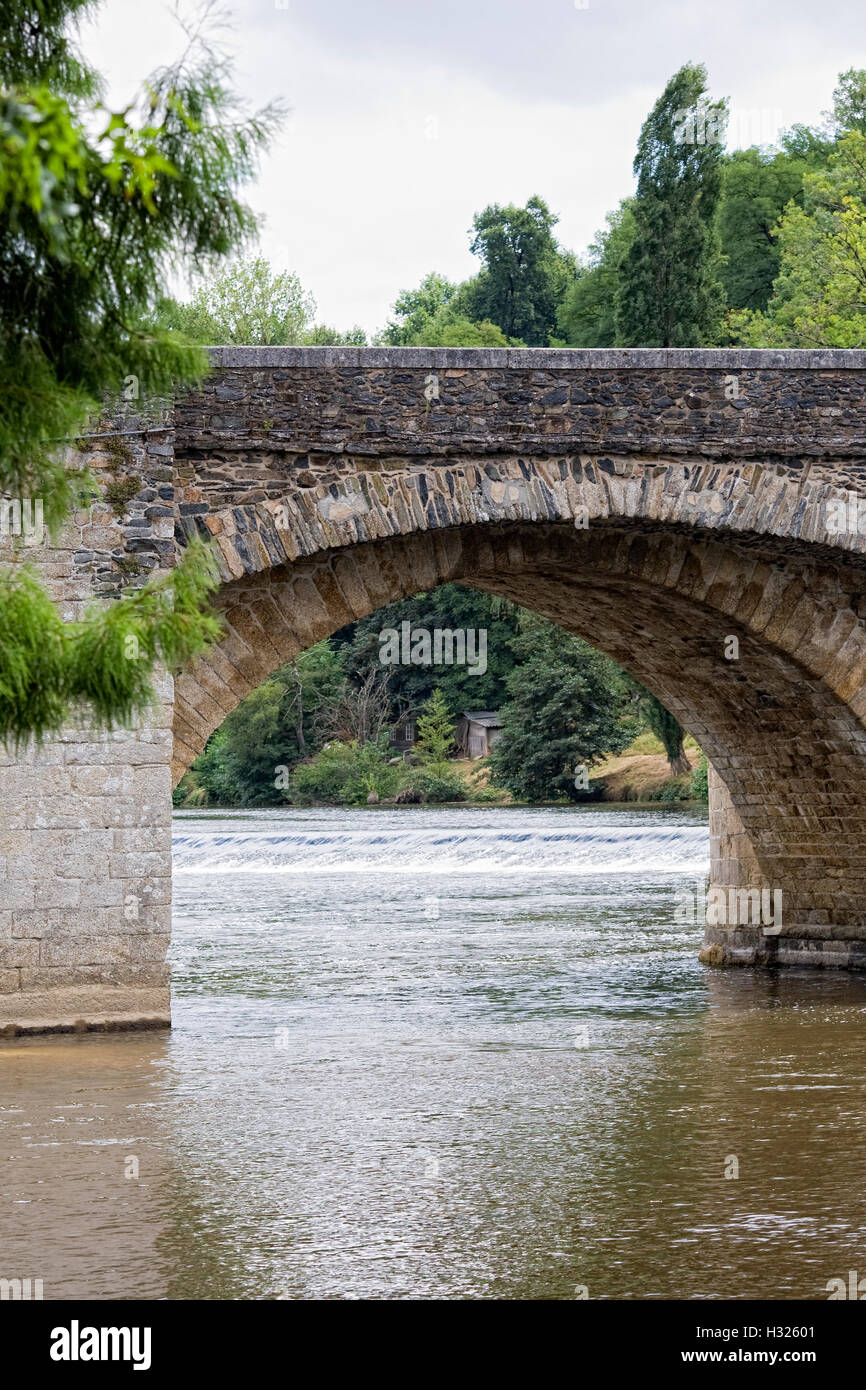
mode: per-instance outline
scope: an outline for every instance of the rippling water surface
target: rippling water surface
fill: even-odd
[[[825,1298],[828,1279],[866,1268],[866,1217],[861,1158],[866,1095],[866,979],[841,973],[714,971],[697,964],[701,933],[687,909],[708,868],[706,824],[686,811],[587,809],[423,809],[178,815],[175,826],[175,989],[173,1033],[0,1042],[0,1277],[43,1278],[46,1298],[572,1298],[585,1285],[591,1298]]]

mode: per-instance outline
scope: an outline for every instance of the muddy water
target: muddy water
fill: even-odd
[[[825,1298],[828,1279],[866,1270],[866,1215],[862,1163],[866,1092],[866,980],[842,974],[714,972],[697,964],[700,930],[682,910],[707,866],[706,825],[685,811],[561,810],[488,809],[177,816],[174,1028],[173,1033],[0,1042],[0,1277],[42,1278],[45,1298],[572,1298],[583,1285],[591,1298]]]

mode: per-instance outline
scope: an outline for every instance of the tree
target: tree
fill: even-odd
[[[828,115],[828,122],[838,138],[849,131],[855,131],[866,137],[866,70],[852,68],[841,74],[833,94],[833,109]]]
[[[725,161],[718,224],[724,261],[720,273],[729,309],[765,310],[772,293],[773,282],[778,272],[781,252],[778,223],[787,205],[792,201],[802,205],[804,175],[809,167],[806,160],[784,151],[768,151],[754,147],[733,152]]]
[[[635,735],[634,721],[622,720],[622,697],[617,685],[619,673],[613,662],[580,639],[541,619],[532,617],[512,643],[518,663],[508,679],[509,700],[502,710],[502,733],[491,755],[492,778],[518,798],[534,801],[563,797],[574,798],[579,785],[579,769],[587,770],[605,755],[623,750]]]
[[[424,768],[437,776],[447,769],[447,763],[454,746],[454,721],[442,691],[437,688],[422,708],[417,721],[417,737],[414,750]]]
[[[508,346],[508,339],[496,325],[487,320],[475,323],[457,309],[459,286],[434,272],[427,275],[416,290],[402,292],[394,306],[395,317],[384,330],[383,341],[396,345],[417,346]]]
[[[358,326],[343,333],[327,325],[313,322],[316,311],[315,299],[304,290],[298,277],[291,273],[274,271],[264,257],[257,255],[235,260],[212,280],[200,286],[190,301],[183,304],[167,297],[160,303],[157,318],[160,325],[203,345],[233,344],[266,346],[298,344],[313,345],[366,345],[366,333]]]
[[[586,265],[580,268],[578,276],[568,287],[558,313],[558,333],[566,345],[587,348],[615,346],[617,342],[616,305],[621,263],[633,240],[634,228],[631,199],[625,199],[615,212],[608,215],[606,228],[598,233],[590,247]]]
[[[325,702],[320,714],[320,726],[328,735],[362,746],[369,741],[380,742],[386,734],[391,717],[392,704],[387,669],[370,665],[366,671],[356,673],[355,681],[347,681]]]
[[[836,347],[851,348],[866,346],[866,133],[866,110],[862,104],[866,86],[866,73],[853,70],[841,76],[830,121],[839,135],[829,154],[825,167],[812,167],[804,174],[802,206],[789,204],[778,226],[780,261],[772,298],[764,312],[732,315],[732,332],[750,346]]]
[[[312,297],[305,293],[297,276],[286,272],[274,272],[264,257],[259,255],[232,262],[214,279],[200,287],[189,303],[181,305],[168,300],[162,308],[162,320],[198,344],[286,345],[301,342],[315,315],[316,305]]]
[[[706,69],[702,66],[686,65],[673,76],[642,127],[634,164],[637,186],[633,207],[634,237],[622,261],[617,300],[617,335],[620,346],[697,346],[717,340],[724,300],[720,278],[720,254],[715,221],[721,186],[722,143],[727,112],[725,101],[710,102],[706,95]]]
[[[661,741],[668,759],[671,775],[677,777],[692,770],[683,746],[685,733],[678,721],[654,695],[628,676],[624,676],[626,690],[629,690],[643,720],[652,733]]]
[[[453,300],[455,309],[474,322],[488,321],[496,325],[510,341],[519,340],[528,345],[547,346],[556,329],[558,310],[568,287],[577,275],[575,257],[559,248],[553,234],[557,219],[538,196],[529,199],[525,207],[490,205],[473,218],[471,251],[482,260],[483,267],[479,275],[465,284]]]
[[[315,324],[304,331],[301,341],[306,345],[315,346],[367,346],[367,336],[365,330],[357,325],[345,331],[338,330],[326,324]]]
[[[442,317],[443,311],[447,310],[457,291],[458,285],[436,272],[429,272],[416,289],[402,291],[395,302],[393,310],[394,316],[383,331],[383,338],[386,343],[397,346],[415,345],[418,337],[423,335],[431,323]]]
[[[484,671],[481,662],[458,664],[396,664],[388,666],[392,722],[417,709],[432,695],[434,688],[440,688],[451,710],[497,709],[506,697],[505,678],[515,664],[510,642],[517,629],[517,609],[507,601],[458,584],[446,584],[426,593],[394,603],[334,634],[333,642],[342,655],[346,670],[362,673],[371,668],[382,670],[380,655],[383,631],[392,630],[401,633],[405,622],[413,633],[419,629],[473,632],[477,657],[483,639],[485,647]]]
[[[181,258],[200,270],[237,248],[255,230],[255,217],[236,196],[280,116],[275,106],[249,116],[241,110],[229,83],[228,70],[201,33],[192,35],[180,61],[152,76],[136,108],[114,113],[94,103],[100,80],[79,56],[69,32],[88,6],[77,0],[8,0],[4,13],[7,42],[0,53],[0,274],[4,287],[4,313],[0,333],[0,491],[19,499],[38,498],[55,535],[79,489],[57,446],[84,429],[85,421],[122,382],[135,377],[150,397],[171,391],[178,380],[195,381],[207,367],[204,355],[182,339],[153,325],[154,311],[169,268]],[[89,702],[96,721],[110,727],[138,715],[153,696],[148,674],[157,660],[179,663],[201,650],[219,631],[205,604],[216,579],[196,546],[171,577],[133,593],[76,624],[65,624],[33,576],[19,565],[8,567],[0,580],[0,738],[14,742],[58,732],[74,703]]]
[[[326,640],[299,654],[295,660],[280,667],[265,683],[253,691],[230,713],[209,740],[204,752],[196,759],[177,793],[181,805],[198,789],[203,789],[207,801],[217,804],[280,804],[284,798],[277,782],[278,768],[288,769],[322,747],[329,735],[329,712],[340,699],[347,680],[341,662]]]

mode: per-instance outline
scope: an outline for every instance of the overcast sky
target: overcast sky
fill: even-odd
[[[247,198],[266,218],[260,245],[275,266],[296,272],[318,303],[318,318],[343,329],[357,322],[370,332],[383,326],[396,295],[434,268],[457,280],[477,270],[466,236],[474,213],[490,202],[521,203],[537,192],[559,216],[558,237],[570,249],[583,252],[608,210],[633,189],[631,164],[641,123],[672,73],[688,60],[708,66],[711,93],[731,99],[735,145],[770,140],[779,126],[816,121],[829,104],[838,72],[866,65],[866,32],[860,0],[531,0],[232,0],[234,25],[228,37],[240,88],[254,103],[280,96],[292,110],[283,133],[272,147]],[[148,71],[171,59],[184,43],[170,6],[162,0],[107,0],[84,32],[87,54],[108,78],[111,101],[125,101]]]

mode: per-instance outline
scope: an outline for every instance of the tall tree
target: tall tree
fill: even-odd
[[[715,221],[721,186],[722,145],[727,113],[725,101],[711,102],[706,94],[706,69],[700,65],[685,65],[673,76],[642,127],[634,164],[637,186],[633,205],[634,237],[622,262],[617,302],[617,341],[624,346],[698,346],[718,339],[724,300],[720,277],[720,251]]]
[[[841,75],[826,126],[835,138],[823,165],[815,159],[804,175],[802,206],[790,202],[777,228],[781,259],[772,297],[764,312],[732,315],[732,331],[749,346],[837,347],[858,348],[866,345],[866,108],[866,71],[851,70]]]
[[[491,205],[474,217],[471,249],[482,261],[483,267],[479,275],[465,284],[456,297],[456,307],[474,322],[489,321],[497,325],[509,340],[519,340],[528,345],[547,346],[556,330],[558,310],[568,287],[578,274],[574,256],[560,249],[553,234],[557,219],[540,197],[531,197],[525,207]]]
[[[690,771],[690,764],[684,750],[685,732],[675,717],[654,695],[625,673],[623,673],[624,688],[629,692],[633,704],[637,709],[641,720],[661,742],[668,760],[672,776],[676,777]]]

